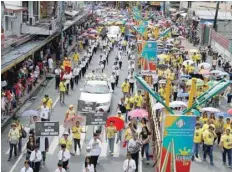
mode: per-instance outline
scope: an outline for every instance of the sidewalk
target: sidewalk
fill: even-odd
[[[31,92],[20,99],[21,103],[19,104],[18,105],[15,109],[13,109],[11,114],[6,116],[5,120],[1,123],[1,129],[2,131],[6,128],[8,124],[12,122],[12,121],[16,115],[16,114],[25,103],[29,100],[36,95],[40,87],[43,86],[43,82],[44,84],[47,80],[46,77],[44,77],[39,79],[37,85],[34,87],[33,87]],[[71,55],[73,51],[72,51],[76,46],[77,44],[76,39],[75,39],[71,47],[70,45],[67,50],[68,50],[68,56],[70,53]],[[49,80],[48,82],[50,82]]]

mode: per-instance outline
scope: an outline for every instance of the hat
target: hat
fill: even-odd
[[[119,111],[118,110],[118,114],[121,114],[123,112]]]
[[[69,105],[69,108],[73,108],[74,107],[71,103],[71,105]]]
[[[208,126],[214,128],[216,127],[212,124],[211,124]]]
[[[70,136],[69,135],[69,133],[68,132],[64,132],[63,136],[64,135]]]

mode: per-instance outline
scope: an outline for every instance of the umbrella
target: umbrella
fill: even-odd
[[[204,85],[204,81],[200,79],[197,79],[196,84],[196,86],[200,87],[198,86],[203,86]],[[188,85],[192,85],[192,79],[190,80],[188,80],[186,84]]]
[[[175,47],[170,50],[174,51],[178,51],[179,49]]]
[[[127,34],[128,37],[135,37],[135,35],[131,34]]]
[[[135,118],[139,117],[137,118],[143,118],[148,116],[148,112],[146,110],[142,109],[135,109],[131,111],[127,114],[130,116]]]
[[[168,67],[168,65],[164,64],[161,64],[157,65],[157,68],[162,69],[167,69]]]
[[[85,32],[86,33],[84,33],[80,36],[87,36],[89,34]]]
[[[108,117],[106,124],[106,126],[107,128],[110,124],[110,122],[113,122],[115,127],[116,127],[118,131],[119,131],[124,128],[124,121],[121,119],[117,117],[115,117],[111,116],[113,117]]]
[[[183,63],[183,65],[187,65],[188,62],[190,66],[191,65],[195,63],[193,60],[185,60]]]
[[[187,107],[187,103],[180,101],[174,101],[170,103],[170,107],[174,108],[179,107]]]
[[[24,112],[23,112],[21,116],[25,116],[23,117],[29,116],[27,117],[35,116],[39,116],[39,112],[35,110],[28,110]]]
[[[219,82],[217,81],[212,81],[214,80],[210,81],[209,80],[208,85],[210,88],[214,86]]]
[[[89,31],[93,30],[93,28],[88,28],[88,32]]]
[[[88,33],[90,34],[95,34],[99,33],[95,30],[93,30]]]
[[[213,113],[220,112],[220,110],[216,108],[210,107],[205,107],[207,108],[203,108],[199,111],[204,112],[212,112]]]
[[[204,80],[204,78],[202,74],[198,74],[190,73],[190,75],[192,78],[196,78]]]
[[[189,75],[181,75],[180,78],[189,78],[187,79],[193,78]]]
[[[64,126],[66,128],[70,128],[74,126],[75,126],[77,121],[82,122],[84,121],[84,118],[82,116],[78,115],[77,115],[75,116],[74,116],[70,118],[65,121]]]
[[[229,73],[225,72],[222,72],[217,75],[219,76],[229,76]]]
[[[165,45],[167,46],[174,46],[174,45],[169,43],[167,44]]]
[[[182,40],[184,39],[186,39],[182,36],[177,37]]]
[[[210,74],[209,70],[200,70],[199,74],[205,75],[209,75]]]
[[[204,69],[206,69],[210,70],[211,66],[209,63],[202,63],[198,65],[198,66],[200,69],[203,65]]]
[[[209,74],[218,74],[223,72],[218,70],[213,70],[209,72],[211,73]]]
[[[232,117],[229,113],[223,112],[219,112],[215,113],[216,118],[217,117],[222,116],[224,118],[231,118]]]
[[[166,80],[160,80],[159,83],[161,84],[165,84],[166,82]]]
[[[230,109],[226,112],[230,115],[232,115],[232,109]]]

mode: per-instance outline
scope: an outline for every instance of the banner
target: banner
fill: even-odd
[[[97,104],[96,102],[88,102],[80,100],[78,100],[78,111],[81,112],[91,112],[95,113],[96,112],[96,108]]]
[[[192,116],[172,115],[167,115],[165,118],[163,126],[163,139],[162,144],[161,157],[160,172],[189,172],[190,170],[191,161],[192,155],[193,139],[195,127],[196,120],[196,116]]]
[[[59,122],[52,122],[48,121],[50,122],[36,122],[35,125],[35,133],[36,137],[47,136],[59,136]]]
[[[157,60],[157,53],[158,49],[157,42],[153,41],[146,41],[142,50],[142,57],[146,58],[148,61],[152,61],[156,62]]]
[[[105,125],[106,123],[107,118],[107,114],[105,113],[87,113],[86,116],[86,125]]]

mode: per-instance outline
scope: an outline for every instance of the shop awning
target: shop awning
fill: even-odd
[[[5,3],[5,12],[10,12],[11,13],[16,12],[25,11],[28,9],[26,7],[16,6],[9,4]]]

